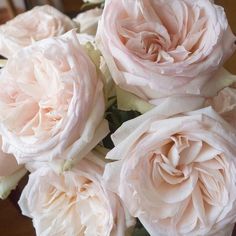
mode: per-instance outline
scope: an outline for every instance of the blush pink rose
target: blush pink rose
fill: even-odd
[[[17,16],[13,19],[9,21],[5,24],[0,26],[0,55],[8,58],[20,49],[29,45],[36,41],[55,36],[61,35],[75,27],[74,26],[73,21],[68,17],[60,12],[56,9],[47,5],[36,7],[31,10],[21,14]]]
[[[210,107],[192,112],[188,112],[202,106],[201,98],[176,97],[171,98],[149,112],[133,120],[124,123],[112,136],[115,147],[107,154],[107,158],[118,161],[107,164],[104,175],[108,188],[119,195],[133,217],[137,217],[152,236],[191,236],[195,235],[202,236],[231,236],[232,228],[236,220],[236,131],[227,123]]]
[[[2,135],[3,145],[3,151],[14,155],[19,163],[25,163],[31,161],[48,161],[61,158],[63,152],[70,161],[75,157],[81,158],[87,153],[108,133],[108,125],[104,119],[105,103],[104,105],[103,85],[96,67],[87,55],[78,40],[75,32],[71,31],[64,35],[57,38],[51,38],[43,40],[21,50],[9,59],[0,76],[0,131]]]
[[[236,128],[236,85],[235,87],[231,86],[233,87],[227,87],[221,90],[215,97],[211,98],[206,101],[206,105],[211,105],[225,120],[235,128]]]
[[[236,38],[232,33],[228,24],[225,13],[223,8],[214,4],[211,0],[139,0],[135,1],[131,0],[109,0],[105,2],[105,6],[102,17],[98,26],[97,39],[98,46],[102,53],[108,65],[114,80],[121,88],[135,94],[139,97],[154,104],[156,99],[176,94],[191,94],[208,96],[208,94],[204,94],[206,84],[209,80],[214,79],[214,73],[234,51],[236,47],[234,44]]]
[[[58,174],[48,167],[43,167],[30,174],[28,183],[22,193],[19,203],[23,214],[33,219],[33,223],[36,230],[37,235],[51,236],[62,235],[76,236],[80,235],[95,236],[124,236],[127,226],[126,215],[120,200],[117,195],[107,190],[102,180],[103,166],[96,164],[97,155],[91,153],[83,160],[69,171]]]

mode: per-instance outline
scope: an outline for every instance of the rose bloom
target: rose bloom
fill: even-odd
[[[14,54],[18,50],[31,44],[35,41],[41,40],[47,38],[61,35],[75,27],[74,26],[73,21],[68,17],[52,7],[47,5],[35,7],[31,10],[21,14],[15,17],[15,18],[0,26],[0,55],[8,58]]]
[[[0,77],[0,131],[2,135],[3,143],[3,151],[9,153],[13,153],[19,163],[25,163],[32,160],[43,161],[47,161],[55,159],[60,159],[63,152],[69,160],[76,156],[81,158],[95,146],[108,132],[108,126],[103,117],[105,108],[103,92],[103,85],[95,66],[79,43],[75,32],[72,31],[62,36],[43,40],[21,50],[8,60],[7,64],[2,70]]]
[[[85,33],[91,35],[95,35],[97,30],[98,22],[102,14],[102,9],[98,8],[96,8],[83,12],[84,13],[80,13],[72,20],[74,21],[79,25],[80,33]]]
[[[156,99],[175,94],[191,94],[208,96],[208,94],[204,94],[205,86],[210,79],[214,79],[213,75],[216,71],[234,51],[236,47],[234,44],[236,38],[232,33],[229,27],[223,8],[214,4],[213,1],[207,0],[141,0],[137,1],[127,0],[109,0],[105,2],[105,6],[101,20],[98,27],[97,38],[98,46],[106,60],[115,81],[121,88],[135,94],[139,97],[153,104],[157,103]]]
[[[235,128],[236,128],[236,82],[235,84],[229,87],[227,87],[219,91],[219,92],[215,97],[207,99],[206,104],[207,105],[211,105],[225,120]]]
[[[194,235],[203,236],[209,235],[226,236],[231,235],[233,225],[236,219],[236,130],[226,122],[210,107],[192,112],[188,112],[202,106],[203,99],[186,97],[171,98],[154,109],[135,119],[124,123],[112,136],[115,147],[107,154],[107,158],[119,161],[111,163],[106,166],[104,175],[108,188],[119,195],[128,209],[132,216],[138,217],[141,222],[152,236],[168,236],[179,235],[190,236]]]
[[[118,236],[125,235],[125,231],[127,227],[125,213],[120,200],[117,195],[107,190],[102,179],[103,167],[95,163],[97,157],[91,153],[86,157],[90,160],[85,159],[68,171],[58,174],[48,167],[42,167],[30,174],[28,183],[22,193],[19,203],[23,214],[29,217],[33,218],[33,222],[37,235],[51,236],[56,235],[60,236],[63,235],[77,236],[81,235],[90,236]]]
[[[219,90],[213,83],[212,85],[211,83],[211,87],[215,89],[215,91],[220,90],[218,91],[214,97],[209,97],[204,99],[206,99],[204,106],[212,106],[215,111],[219,114],[231,125],[235,128],[236,128],[236,75],[234,75],[223,69],[217,76],[219,81],[223,86],[222,85],[223,88]]]

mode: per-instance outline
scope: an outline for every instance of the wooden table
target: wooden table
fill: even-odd
[[[236,1],[234,0],[215,0],[215,4],[216,3],[220,5],[224,6],[226,14],[227,14],[229,23],[231,27],[231,28],[235,35],[236,35]],[[234,53],[234,54],[226,64],[226,68],[234,74],[236,74],[236,53]]]

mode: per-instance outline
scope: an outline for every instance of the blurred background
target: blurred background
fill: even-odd
[[[36,235],[33,228],[31,220],[21,215],[20,211],[17,205],[20,193],[27,181],[27,177],[22,180],[20,184],[15,191],[13,191],[9,198],[4,201],[0,200],[0,236],[34,236]],[[0,24],[2,24],[9,20],[13,18],[17,15],[32,8],[37,5],[49,4],[55,7],[70,17],[74,17],[81,11],[81,7],[84,1],[80,0],[0,0]],[[227,15],[230,26],[236,36],[236,0],[215,0],[215,3],[224,7]],[[226,64],[225,67],[232,73],[236,74],[236,52]],[[236,236],[236,229],[233,234],[233,236]]]
[[[84,2],[81,0],[0,0],[0,24],[1,24],[12,18],[16,15],[30,9],[34,7],[34,6],[47,4],[55,7],[66,14],[72,17],[76,15],[80,10],[81,6]]]

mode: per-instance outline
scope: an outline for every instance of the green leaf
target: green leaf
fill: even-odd
[[[141,222],[140,223],[139,219],[137,219],[137,223],[136,223],[134,231],[132,235],[133,236],[150,236],[150,235],[143,226]]]
[[[132,110],[130,111],[123,111],[118,109],[116,101],[115,101],[112,106],[110,106],[106,113],[106,114],[105,118],[108,120],[109,124],[110,131],[111,131],[107,137],[103,140],[103,144],[105,148],[111,149],[114,147],[113,143],[110,137],[112,133],[114,133],[123,123],[127,121],[135,118],[140,115],[142,114],[140,113]]]
[[[143,228],[136,228],[133,233],[132,236],[150,236],[150,235],[146,230],[146,229],[142,227]]]

